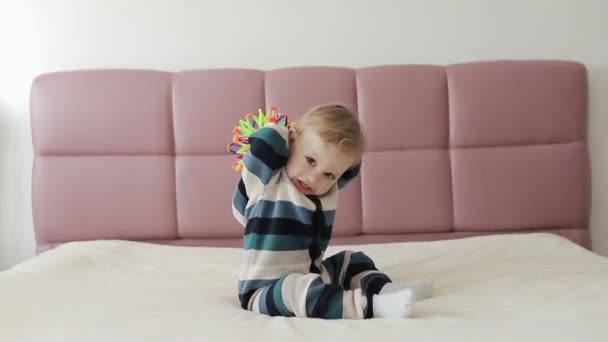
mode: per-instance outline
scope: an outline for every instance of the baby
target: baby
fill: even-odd
[[[323,105],[308,110],[297,125],[293,124],[288,128],[271,122],[251,135],[249,139],[251,149],[243,158],[244,165],[240,181],[233,198],[233,214],[245,228],[244,237],[245,254],[239,278],[239,298],[242,308],[273,316],[313,317],[330,319],[401,318],[410,316],[415,300],[430,297],[431,281],[423,279],[408,283],[392,283],[388,276],[378,271],[371,259],[361,252],[344,251],[322,260],[331,237],[338,197],[338,191],[358,175],[364,148],[364,140],[360,125],[351,111],[341,105]]]

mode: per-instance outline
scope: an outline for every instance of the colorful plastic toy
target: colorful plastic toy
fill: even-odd
[[[288,114],[277,112],[276,108],[272,107],[266,113],[260,109],[258,110],[258,114],[250,113],[246,114],[244,118],[239,121],[238,125],[233,128],[233,134],[232,143],[227,144],[227,151],[235,155],[236,159],[232,166],[235,171],[241,171],[243,166],[243,157],[250,149],[249,136],[268,123],[273,122],[281,126],[288,127],[289,123]]]

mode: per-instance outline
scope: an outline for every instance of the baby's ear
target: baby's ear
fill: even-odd
[[[287,127],[288,128],[289,136],[289,145],[291,146],[294,140],[299,134],[298,130],[297,130],[295,122],[291,122]]]
[[[351,168],[347,169],[337,181],[338,189],[342,189],[343,188],[351,181],[355,178],[356,178],[360,171],[361,165],[362,162],[358,162],[358,163],[352,166]]]

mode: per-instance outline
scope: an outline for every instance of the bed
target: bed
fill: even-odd
[[[0,341],[191,341],[348,340],[477,341],[510,341],[518,339],[541,341],[607,341],[608,331],[603,321],[608,315],[608,259],[590,252],[589,218],[591,185],[587,141],[587,75],[585,66],[575,61],[481,61],[450,65],[384,65],[356,69],[312,66],[272,70],[224,69],[169,72],[146,70],[80,70],[43,74],[33,81],[31,96],[32,133],[35,156],[32,183],[33,212],[38,255],[0,274]],[[369,140],[360,177],[341,194],[332,243],[327,256],[344,249],[364,250],[397,282],[428,275],[435,280],[433,298],[416,303],[413,318],[400,320],[336,321],[262,316],[239,309],[236,293],[242,229],[231,215],[230,200],[239,176],[229,168],[233,158],[224,151],[233,125],[244,113],[273,105],[297,118],[307,107],[334,101],[356,110]]]

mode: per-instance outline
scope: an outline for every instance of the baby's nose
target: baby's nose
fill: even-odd
[[[321,176],[317,174],[314,174],[310,176],[310,185],[313,186],[320,182],[320,178]]]
[[[312,187],[314,185],[315,181],[315,177],[310,175],[306,177],[305,176],[305,181],[308,186]]]

